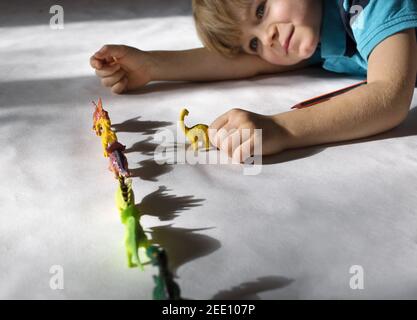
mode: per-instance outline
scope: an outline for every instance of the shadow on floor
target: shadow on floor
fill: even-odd
[[[132,178],[140,178],[141,180],[153,182],[158,182],[157,178],[172,171],[174,166],[167,164],[158,164],[154,159],[148,159],[137,163],[141,166],[138,168],[129,170]]]
[[[232,288],[228,290],[221,291],[213,296],[211,300],[260,300],[258,294],[267,291],[279,289],[286,287],[292,284],[295,280],[278,276],[268,276],[259,278],[255,281],[242,283],[238,286]]]
[[[149,138],[133,144],[131,147],[126,149],[125,152],[126,154],[131,153],[140,153],[144,155],[150,156],[154,156],[155,151],[159,144],[150,142],[154,140],[150,137]]]
[[[283,89],[284,88],[299,84],[301,78],[305,81],[312,81],[325,79],[329,81],[337,81],[347,79],[345,75],[328,72],[319,67],[311,67],[305,69],[287,72],[283,74],[269,74],[257,76],[250,78],[238,80],[212,81],[190,82],[167,82],[163,81],[153,82],[137,90],[126,93],[129,95],[144,95],[154,93],[168,93],[172,91],[190,90],[197,90],[201,89],[208,90],[212,89],[218,91],[219,89],[219,84],[221,84],[222,89],[227,90],[240,89],[245,88],[255,90],[259,87],[267,88],[270,87]],[[358,81],[361,79],[353,78],[348,78],[353,81]],[[277,102],[279,102],[279,98],[277,95]]]
[[[325,150],[326,148],[311,147],[309,148],[304,148],[289,150],[277,155],[269,156],[263,158],[263,165],[269,165],[283,163],[302,159],[310,157],[315,155]]]
[[[206,235],[195,233],[201,231],[209,230],[212,228],[194,229],[175,228],[170,225],[168,226],[164,226],[151,228],[152,240],[153,243],[160,245],[166,250],[169,258],[169,265],[170,269],[175,276],[176,277],[177,270],[183,265],[189,262],[205,256],[209,255],[217,250],[221,247],[220,241]]]
[[[140,133],[146,135],[153,135],[157,133],[161,128],[169,126],[173,124],[172,122],[158,121],[144,121],[138,120],[142,117],[138,117],[126,121],[122,123],[118,124],[113,124],[112,127],[117,133],[123,132],[130,133]]]
[[[78,105],[82,105],[93,110],[91,100],[103,94],[104,91],[96,77],[92,76],[82,76],[80,77],[59,78],[47,79],[19,80],[6,82],[0,82],[0,90],[2,93],[0,96],[0,103],[4,108],[17,107],[23,107],[50,108],[51,105],[61,107],[67,111]]]
[[[58,4],[62,6],[64,10],[64,23],[124,20],[146,18],[153,18],[175,16],[191,16],[191,0],[154,0],[150,1],[146,0],[121,0],[117,1],[105,0],[62,0],[58,2],[50,0],[39,0],[35,1],[17,0],[12,1],[0,1],[0,11],[2,14],[0,21],[0,27],[8,27],[38,25],[48,25],[52,16],[49,12],[52,5]]]
[[[178,217],[178,213],[197,207],[201,206],[205,199],[197,199],[192,196],[184,196],[178,197],[178,196],[169,194],[169,190],[165,186],[161,186],[158,190],[144,197],[138,207],[142,214],[159,218],[160,221],[171,221]]]

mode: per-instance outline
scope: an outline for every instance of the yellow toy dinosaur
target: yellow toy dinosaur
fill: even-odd
[[[93,116],[93,129],[97,135],[101,137],[104,151],[104,155],[107,159],[109,157],[109,153],[107,150],[111,145],[118,141],[116,134],[112,131],[111,126],[111,122],[107,111],[104,110],[101,98],[99,98],[98,103],[93,102],[95,109]]]
[[[182,109],[180,116],[180,125],[186,136],[192,146],[194,151],[197,151],[199,148],[199,143],[202,142],[205,149],[208,150],[210,149],[210,145],[208,133],[208,126],[203,124],[199,124],[192,127],[193,128],[188,128],[184,123],[185,117],[189,115],[189,111],[186,109]]]
[[[111,122],[105,118],[101,118],[98,122],[98,126],[100,127],[101,131],[101,136],[102,144],[104,152],[104,157],[108,158],[109,157],[108,148],[113,144],[118,141],[116,134],[115,134],[111,128]]]

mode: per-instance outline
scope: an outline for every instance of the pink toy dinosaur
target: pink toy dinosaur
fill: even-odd
[[[109,162],[110,160],[109,170],[114,173],[116,179],[119,179],[121,177],[127,178],[131,176],[128,166],[128,162],[126,157],[123,152],[126,148],[125,146],[116,141],[107,148],[107,151],[109,155]]]

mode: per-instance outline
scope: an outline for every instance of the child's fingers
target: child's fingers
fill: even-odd
[[[127,46],[121,45],[105,45],[90,58],[90,65],[94,68],[100,70],[106,65],[111,65],[118,61],[116,60],[123,58],[127,54],[128,50]]]
[[[128,50],[126,46],[122,45],[105,45],[97,52],[96,52],[94,56],[99,59],[104,59],[107,61],[111,61],[115,59],[113,58],[119,59],[123,58],[127,53]]]
[[[227,138],[231,135],[236,131],[236,128],[230,120],[228,117],[227,120],[222,119],[221,118],[219,123],[215,124],[214,128],[209,130],[209,138],[212,144],[218,148],[218,149],[222,149],[222,144],[226,143]],[[218,126],[222,126],[218,129],[217,128]]]
[[[209,139],[213,145],[219,148],[220,142],[223,136],[227,133],[225,129],[222,129],[227,125],[229,118],[228,113],[225,113],[216,119],[209,127]]]
[[[102,78],[102,80],[101,81],[103,86],[108,87],[112,87],[122,79],[125,75],[126,74],[124,70],[121,69],[119,70],[113,74],[111,76]]]
[[[219,117],[211,124],[209,128],[213,130],[218,130],[224,126],[228,121],[228,114],[226,113]]]
[[[210,129],[217,130],[221,128],[229,129],[233,128],[233,123],[237,123],[234,121],[230,121],[233,120],[239,116],[241,117],[241,115],[243,111],[240,109],[232,109],[219,117],[210,125]]]
[[[229,147],[228,140],[230,136],[236,132],[236,129],[231,128],[227,128],[228,124],[226,124],[223,128],[219,129],[211,142],[214,146],[216,146],[219,150],[223,150],[224,152],[229,153]]]
[[[120,94],[126,91],[127,89],[128,84],[128,80],[125,76],[122,80],[115,84],[111,89],[112,92],[116,94]]]
[[[232,131],[223,142],[223,143],[227,143],[223,146],[223,150],[227,152],[230,158],[233,158],[233,156],[236,150],[244,143],[248,140],[250,140],[250,134],[244,134],[242,129]]]
[[[239,147],[234,150],[232,158],[233,162],[239,163],[243,163],[254,154],[254,137],[249,137],[251,138],[242,143]]]
[[[95,57],[96,56],[92,56],[90,59],[90,64],[92,68],[97,69],[101,69],[103,66],[103,62]]]
[[[115,65],[103,67],[100,69],[96,69],[96,72],[95,72],[97,76],[103,78],[108,77],[119,71],[121,67],[119,64],[115,64]]]

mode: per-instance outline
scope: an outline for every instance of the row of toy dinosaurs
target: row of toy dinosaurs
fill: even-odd
[[[117,136],[111,128],[111,122],[107,111],[103,110],[102,101],[100,98],[98,103],[93,102],[95,109],[93,116],[93,129],[97,135],[101,137],[104,152],[104,156],[110,160],[109,170],[113,172],[116,179],[125,178],[130,177],[130,173],[127,159],[123,152],[126,150],[126,147],[118,142]],[[180,125],[186,136],[186,137],[190,142],[194,151],[198,150],[200,141],[203,145],[205,150],[209,150],[210,146],[208,131],[208,126],[203,124],[198,124],[191,128],[187,127],[184,122],[185,118],[189,113],[187,109],[182,109],[180,116]]]
[[[95,106],[95,110],[93,116],[93,129],[101,139],[105,157],[109,159],[109,170],[113,172],[115,177],[118,181],[118,187],[116,193],[116,204],[120,214],[121,221],[125,227],[125,245],[127,257],[128,268],[139,267],[143,270],[145,265],[149,263],[158,268],[159,272],[157,276],[154,276],[155,286],[152,297],[156,300],[176,300],[180,299],[180,289],[173,279],[173,276],[168,267],[168,259],[165,250],[162,248],[151,244],[146,235],[140,222],[141,214],[135,204],[135,198],[132,186],[132,182],[127,159],[124,153],[126,147],[119,143],[116,135],[111,126],[111,122],[107,111],[103,109],[102,101],[100,98],[97,104],[93,102]],[[143,254],[144,258],[139,257]]]

